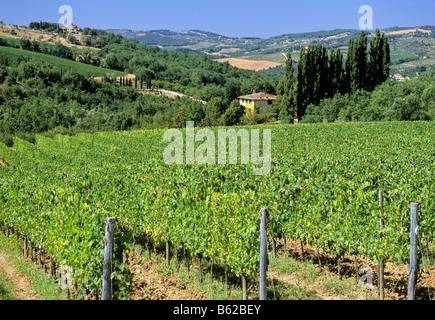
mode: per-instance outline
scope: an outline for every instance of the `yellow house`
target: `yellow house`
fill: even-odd
[[[251,109],[255,108],[258,113],[262,113],[262,109],[263,110],[268,107],[271,107],[276,99],[276,96],[274,95],[262,92],[256,93],[254,89],[253,94],[241,96],[238,97],[239,103],[247,109],[247,113],[249,111],[254,111]]]

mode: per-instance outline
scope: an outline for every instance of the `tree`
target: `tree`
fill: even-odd
[[[152,88],[151,87],[151,81],[154,77],[154,72],[148,68],[146,67],[141,67],[136,70],[135,75],[140,81],[140,86],[142,90],[143,87],[144,82],[146,87],[148,89]]]
[[[355,74],[355,88],[353,89],[358,89],[369,90],[370,84],[368,80],[368,62],[367,41],[367,37],[364,31],[361,31],[360,37],[356,39],[355,44],[354,52]]]
[[[187,105],[184,113],[180,118],[182,123],[184,124],[188,121],[193,121],[196,123],[200,123],[203,118],[205,117],[205,113],[203,104],[199,102],[192,102]]]
[[[297,117],[296,94],[296,78],[294,74],[294,68],[290,50],[288,52],[286,57],[285,72],[285,76],[281,80],[280,86],[282,91],[282,95],[278,98],[278,107],[280,111],[279,117],[282,123],[292,123],[293,119]]]
[[[0,83],[3,83],[8,74],[7,68],[3,65],[0,64]]]
[[[31,48],[31,42],[29,40],[25,39],[21,39],[20,41],[20,45],[23,50],[30,50]]]
[[[383,58],[382,66],[383,72],[382,76],[383,81],[381,81],[381,83],[389,78],[390,68],[389,66],[390,62],[390,47],[389,45],[387,36],[384,34],[383,33],[382,40],[383,38],[382,45],[382,51],[383,55],[382,60]]]
[[[225,87],[225,92],[226,104],[229,104],[240,95],[240,88],[241,84],[239,80],[232,78],[231,78],[226,82]]]
[[[183,126],[181,120],[181,119],[184,115],[186,111],[186,106],[184,105],[182,105],[174,115],[173,118],[173,127],[176,128],[180,128]]]
[[[227,105],[225,103],[224,99],[221,97],[214,97],[209,100],[209,101],[205,107],[207,109],[205,110],[207,115],[214,114],[218,117],[219,117],[225,113]]]
[[[390,56],[388,40],[384,34],[381,36],[379,29],[376,29],[376,36],[370,40],[370,44],[369,67],[369,79],[370,83],[369,90],[373,90],[376,86],[382,83],[389,78],[389,68]]]
[[[345,61],[345,79],[344,84],[346,93],[347,92],[351,92],[354,87],[354,80],[355,82],[354,75],[354,41],[351,37],[348,42],[348,50],[347,57]]]
[[[307,68],[306,64],[307,56],[305,52],[305,48],[303,47],[300,52],[300,56],[298,64],[297,87],[297,116],[300,120],[305,113],[307,102],[307,86],[306,88],[307,80]]]
[[[334,50],[334,48],[330,48],[329,63],[328,83],[326,92],[328,98],[332,98],[339,93],[343,94],[346,92],[345,89],[344,81],[343,56],[340,49]]]
[[[234,99],[231,103],[229,107],[222,116],[223,124],[227,126],[232,126],[238,124],[245,113],[245,108],[241,105],[237,99]]]
[[[327,96],[328,89],[328,85],[330,82],[330,75],[328,53],[326,48],[320,44],[309,45],[307,51],[303,48],[301,50],[298,66],[297,101],[297,115],[299,120],[305,115],[306,107],[310,104],[317,104]]]

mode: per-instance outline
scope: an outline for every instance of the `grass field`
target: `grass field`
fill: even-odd
[[[12,65],[17,58],[21,55],[22,57],[34,60],[38,62],[48,63],[67,70],[71,69],[86,76],[93,77],[103,76],[109,74],[113,74],[117,76],[125,75],[126,73],[115,70],[108,69],[90,65],[70,60],[41,53],[35,52],[14,48],[0,46],[0,57],[5,57],[8,59],[9,65]]]
[[[404,60],[409,61],[414,60],[418,60],[419,58],[417,55],[410,52],[402,51],[395,51],[393,49],[390,55],[390,59],[392,64],[400,63],[400,60]]]

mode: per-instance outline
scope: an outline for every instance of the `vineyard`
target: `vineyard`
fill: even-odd
[[[74,70],[84,75],[91,77],[104,76],[108,74],[118,76],[122,76],[126,73],[118,71],[95,66],[83,63],[41,53],[37,52],[28,51],[10,47],[0,46],[0,56],[8,60],[10,65],[14,65],[18,59],[27,61],[32,60],[40,64],[44,63],[48,63],[57,67],[62,68],[65,70]]]
[[[52,139],[36,135],[35,145],[16,138],[12,149],[0,143],[0,224],[11,228],[35,246],[41,249],[58,264],[72,267],[76,291],[81,295],[98,296],[101,290],[104,248],[105,217],[116,217],[113,270],[114,298],[122,298],[128,288],[128,269],[124,253],[133,241],[151,244],[167,241],[181,253],[186,248],[190,255],[206,258],[227,267],[232,274],[257,280],[259,268],[260,227],[260,209],[267,206],[269,213],[268,235],[271,240],[285,236],[317,247],[338,258],[346,253],[362,255],[381,262],[407,263],[409,256],[409,211],[411,202],[419,203],[419,235],[433,244],[435,233],[435,130],[433,122],[380,122],[376,123],[334,123],[260,126],[272,130],[272,163],[270,173],[261,177],[252,174],[252,165],[168,165],[163,162],[163,151],[168,143],[163,140],[164,130],[105,132],[72,136],[57,135]],[[380,232],[378,194],[381,189],[384,195],[383,227]]]

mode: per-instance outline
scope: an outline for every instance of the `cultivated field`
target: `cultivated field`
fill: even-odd
[[[44,31],[37,30],[33,30],[27,27],[14,27],[6,25],[0,25],[0,37],[14,39],[26,39],[31,41],[35,41],[57,43],[61,43],[61,44],[69,47],[86,48],[85,46],[74,44],[67,42],[66,38],[62,37],[57,34],[52,34],[48,32]],[[73,35],[76,39],[76,40],[80,41],[80,35]]]
[[[65,70],[73,70],[81,73],[86,76],[97,77],[97,76],[101,77],[108,74],[112,74],[118,76],[124,75],[126,73],[115,70],[108,69],[74,61],[37,52],[29,51],[16,48],[0,46],[0,56],[8,59],[10,65],[12,65],[17,58],[21,57],[25,59],[32,59],[39,62],[45,63],[49,63]]]
[[[262,176],[252,175],[253,164],[213,165],[165,164],[161,158],[167,146],[163,139],[165,130],[154,130],[81,134],[72,137],[57,135],[53,139],[36,136],[36,145],[16,138],[13,150],[0,143],[0,155],[4,163],[0,168],[0,222],[26,237],[37,247],[41,248],[58,263],[62,262],[73,268],[78,289],[85,294],[97,295],[101,287],[101,272],[103,264],[102,238],[104,234],[104,222],[107,216],[116,217],[114,272],[119,291],[113,293],[119,297],[129,286],[124,277],[129,273],[123,260],[123,250],[128,250],[133,242],[148,246],[166,242],[180,253],[187,249],[190,257],[201,257],[205,261],[213,261],[216,269],[224,270],[225,265],[233,276],[245,276],[255,282],[258,276],[260,208],[269,207],[268,235],[271,240],[285,237],[290,240],[317,248],[339,262],[347,254],[387,263],[407,263],[409,256],[409,207],[411,202],[419,202],[419,235],[423,242],[433,246],[434,223],[433,172],[434,132],[432,122],[383,122],[379,123],[337,123],[306,125],[278,125],[261,127],[272,130],[270,173]],[[379,233],[379,190],[383,191],[383,230]]]
[[[430,30],[426,30],[419,28],[412,28],[414,29],[410,29],[394,31],[386,33],[388,35],[399,35],[415,33],[418,31],[419,32],[427,34],[431,34],[433,32]]]
[[[218,59],[217,61],[223,62],[227,62],[232,66],[238,67],[238,68],[257,71],[272,68],[280,65],[282,64],[274,62],[268,61],[264,61],[252,60],[236,58],[228,58],[226,59]]]

